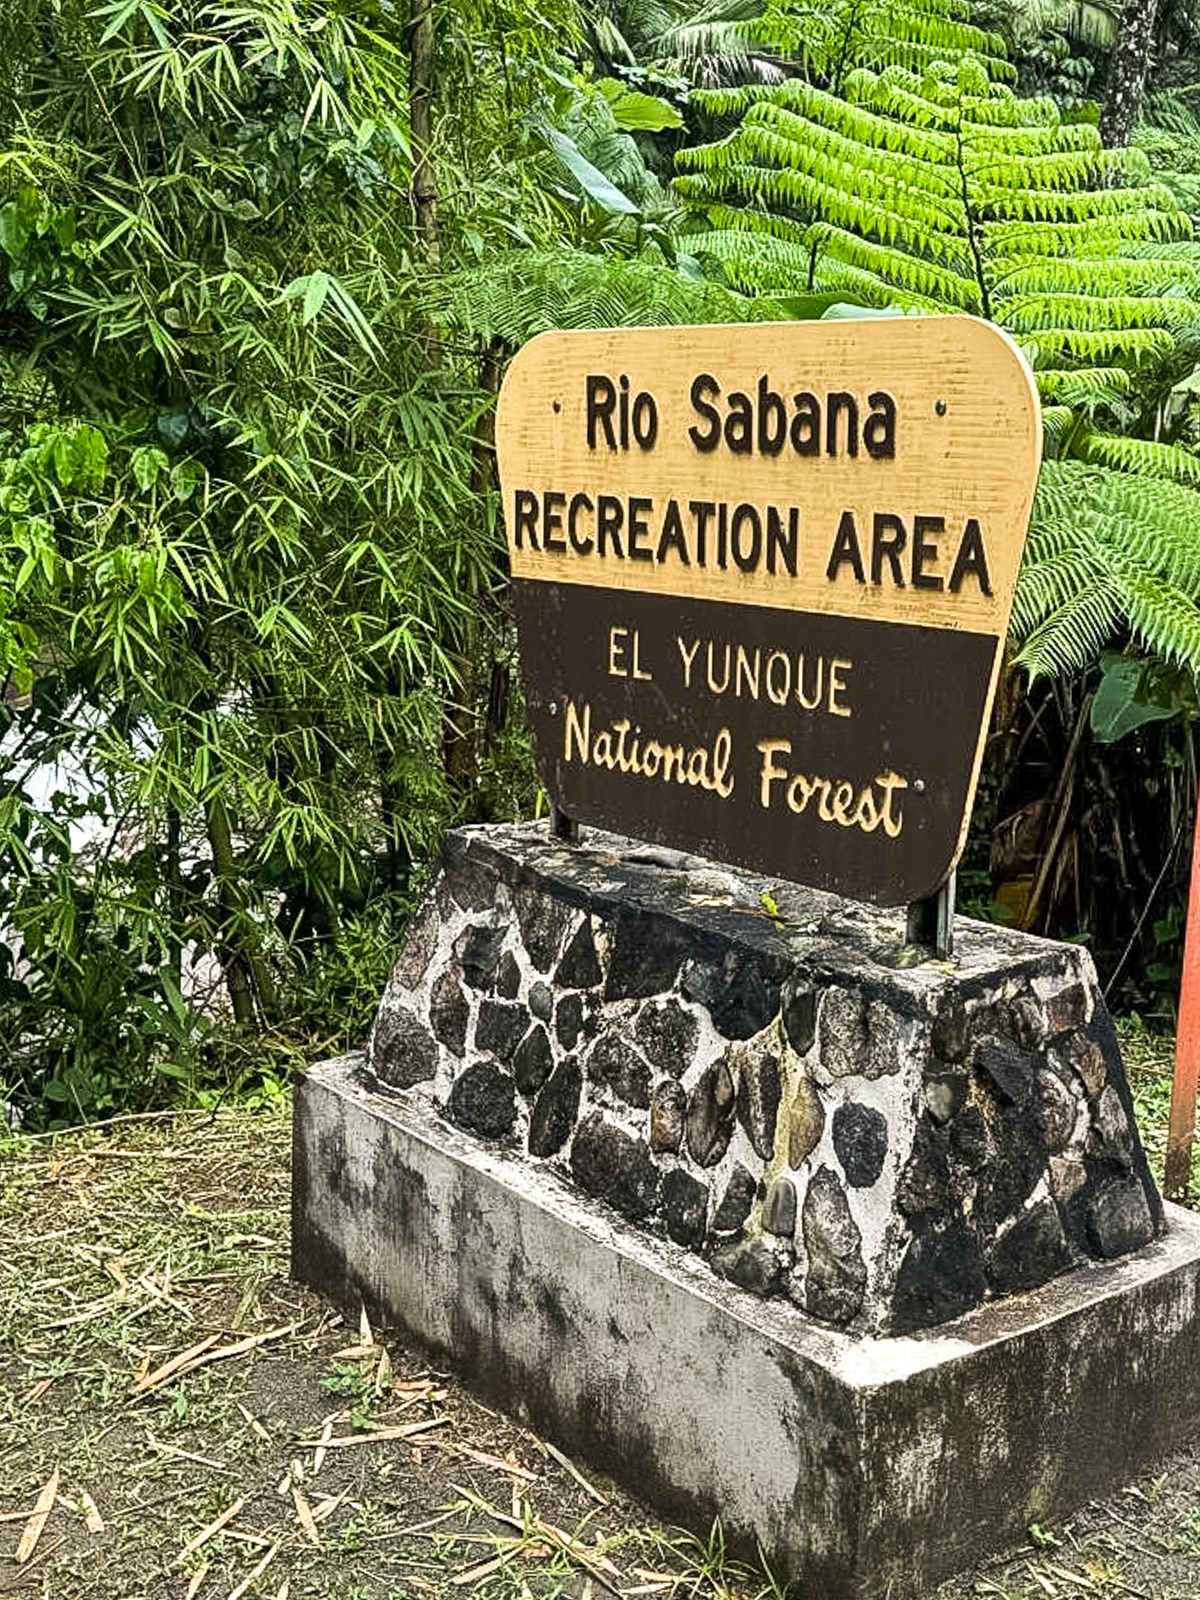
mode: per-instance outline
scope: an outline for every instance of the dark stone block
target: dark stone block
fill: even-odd
[[[520,968],[512,952],[504,952],[496,972],[495,991],[500,997],[513,1001],[519,993],[521,978]]]
[[[674,1169],[663,1176],[661,1191],[661,1212],[668,1236],[675,1242],[689,1248],[698,1248],[705,1238],[707,1211],[707,1190],[704,1184],[682,1169]]]
[[[681,1146],[686,1105],[686,1096],[681,1086],[673,1081],[659,1083],[651,1095],[649,1124],[650,1132],[649,1143],[653,1152],[677,1154]]]
[[[1023,1107],[1030,1101],[1038,1058],[1006,1038],[991,1037],[980,1040],[975,1052],[973,1065],[976,1072],[1002,1101],[1014,1106]]]
[[[952,1159],[970,1173],[976,1173],[986,1165],[992,1150],[992,1141],[983,1115],[979,1107],[968,1103],[950,1124],[949,1146]]]
[[[669,919],[652,916],[636,907],[623,903],[618,908],[612,927],[610,962],[604,990],[604,1001],[652,997],[673,988],[683,962],[695,951],[696,935]]]
[[[819,1049],[822,1065],[834,1076],[847,1076],[861,1071],[866,1058],[868,1046],[867,1009],[863,996],[855,990],[831,986],[825,990],[821,1003],[818,1020]]]
[[[791,978],[784,984],[781,1000],[781,1011],[784,1030],[789,1043],[797,1055],[804,1056],[814,1043],[816,1035],[818,1000],[817,990],[805,979]]]
[[[469,1018],[469,1005],[461,986],[461,971],[455,963],[441,972],[431,987],[429,1018],[432,1033],[455,1057],[463,1058]]]
[[[986,1272],[991,1289],[998,1294],[1010,1294],[1034,1288],[1071,1268],[1075,1259],[1068,1245],[1057,1208],[1052,1201],[1045,1200],[1023,1212],[1008,1230],[997,1239],[986,1253]]]
[[[553,1010],[554,997],[551,989],[545,982],[535,981],[530,988],[528,996],[528,1008],[532,1015],[541,1022],[549,1023]]]
[[[1061,1152],[1071,1140],[1080,1110],[1080,1102],[1059,1075],[1048,1066],[1039,1066],[1035,1073],[1034,1111],[1047,1151],[1053,1153]]]
[[[1112,1178],[1097,1188],[1092,1194],[1086,1210],[1086,1237],[1089,1253],[1104,1259],[1110,1259],[1144,1247],[1155,1237],[1156,1227],[1141,1184],[1135,1176]]]
[[[975,1211],[980,1228],[990,1233],[1020,1209],[1047,1170],[1049,1156],[1041,1129],[1028,1109],[1008,1104],[998,1108],[992,1132],[990,1158],[980,1172]]]
[[[654,1067],[677,1078],[682,1076],[694,1057],[699,1033],[697,1017],[672,997],[661,1003],[649,1002],[639,1010],[634,1030],[637,1043]]]
[[[682,971],[681,992],[686,999],[705,1005],[718,1032],[730,1040],[747,1040],[766,1027],[779,1012],[780,986],[778,979],[765,974],[761,963],[752,957],[730,949],[718,964],[689,959]]]
[[[554,1071],[539,1093],[531,1114],[528,1147],[531,1154],[538,1157],[550,1157],[559,1152],[568,1141],[578,1116],[582,1090],[582,1074],[575,1060],[569,1057]]]
[[[862,1307],[868,1274],[862,1255],[860,1232],[851,1214],[841,1183],[831,1169],[821,1166],[809,1182],[802,1209],[802,1231],[808,1261],[805,1285],[805,1307],[812,1316],[840,1325],[851,1321]]]
[[[523,943],[535,968],[542,973],[548,973],[556,958],[573,916],[571,908],[562,902],[541,894],[531,888],[523,886],[514,891],[513,902]]]
[[[710,1265],[717,1274],[744,1290],[761,1298],[765,1298],[777,1292],[781,1285],[783,1265],[776,1251],[762,1239],[748,1240],[740,1239],[717,1247],[710,1258]]]
[[[912,1332],[950,1319],[981,1303],[987,1285],[979,1241],[974,1228],[961,1217],[954,1217],[937,1227],[918,1233],[908,1247],[897,1276],[889,1331],[894,1334]]]
[[[589,916],[585,916],[568,944],[554,974],[553,983],[561,988],[574,989],[592,988],[599,985],[603,977],[596,949]]]
[[[1032,995],[1016,996],[1007,1005],[1007,1026],[1011,1037],[1021,1049],[1035,1053],[1044,1043],[1047,1031],[1044,1017],[1036,1000]]]
[[[417,1016],[406,1008],[399,1007],[380,1011],[372,1038],[370,1064],[378,1079],[392,1086],[405,1089],[433,1078],[438,1066],[438,1050],[433,1036]]]
[[[516,1085],[521,1094],[528,1096],[540,1090],[550,1075],[553,1068],[553,1051],[544,1026],[539,1025],[534,1026],[524,1037],[513,1054],[512,1068]]]
[[[832,1130],[834,1149],[848,1182],[856,1189],[872,1186],[881,1174],[888,1147],[888,1132],[886,1118],[875,1108],[851,1102],[840,1105],[834,1112]]]
[[[440,918],[435,895],[427,893],[418,907],[405,932],[401,953],[395,968],[395,974],[403,985],[410,989],[416,988],[426,976],[437,939]]]
[[[737,1092],[737,1110],[739,1119],[757,1155],[768,1161],[773,1154],[778,1116],[782,1094],[782,1083],[778,1057],[771,1052],[743,1054]]]
[[[1101,1000],[1097,999],[1094,1013],[1086,1031],[1087,1036],[1099,1047],[1105,1061],[1107,1083],[1113,1090],[1123,1110],[1126,1126],[1133,1130],[1137,1127],[1130,1091],[1118,1042],[1110,1015]],[[1132,1159],[1133,1172],[1141,1186],[1156,1236],[1162,1229],[1164,1224],[1162,1201],[1150,1171],[1144,1148],[1135,1138]]]
[[[959,1073],[947,1072],[927,1075],[923,1095],[925,1107],[931,1117],[938,1123],[946,1123],[959,1115],[965,1104],[968,1085],[966,1077]]]
[[[966,1007],[962,1000],[956,997],[952,997],[942,1003],[934,1020],[931,1037],[931,1048],[934,1055],[942,1061],[954,1065],[964,1063],[969,1053],[971,1041],[971,1028]]]
[[[1071,1067],[1078,1075],[1088,1095],[1093,1096],[1099,1094],[1107,1081],[1108,1065],[1104,1048],[1089,1030],[1079,1032],[1055,1043]]]
[[[805,1077],[799,1081],[789,1114],[789,1131],[788,1162],[791,1167],[798,1168],[819,1144],[825,1125],[825,1112],[817,1088],[811,1079]]]
[[[475,1028],[474,1042],[476,1053],[493,1055],[506,1066],[511,1063],[514,1053],[528,1025],[528,1015],[525,1008],[508,1002],[485,1000],[480,1005]]]
[[[1092,1104],[1092,1122],[1086,1144],[1086,1154],[1106,1163],[1116,1171],[1130,1171],[1132,1165],[1133,1135],[1120,1100],[1112,1084],[1108,1083]]]
[[[587,1068],[590,1079],[608,1084],[617,1095],[629,1105],[641,1109],[648,1109],[650,1105],[651,1070],[648,1064],[629,1043],[615,1033],[603,1033],[596,1041],[587,1058]]]
[[[767,1194],[762,1213],[762,1224],[764,1231],[790,1240],[794,1235],[797,1216],[797,1200],[795,1184],[789,1177],[784,1176],[775,1180]]]
[[[712,1233],[728,1236],[739,1232],[749,1216],[755,1197],[757,1185],[756,1180],[740,1163],[735,1163],[723,1196],[715,1211],[711,1225]]]
[[[574,1049],[582,1036],[589,1036],[594,1030],[592,1014],[585,998],[581,993],[573,992],[559,996],[555,1012],[555,1033],[562,1050]]]
[[[504,925],[478,924],[466,929],[455,942],[454,952],[461,966],[465,980],[473,989],[486,990],[491,988],[507,930]]]
[[[446,1113],[450,1121],[460,1128],[490,1139],[501,1138],[511,1132],[516,1119],[515,1085],[511,1077],[502,1071],[495,1061],[480,1060],[467,1067],[453,1085],[447,1102]]]
[[[690,1095],[685,1122],[685,1132],[688,1150],[693,1160],[701,1167],[714,1167],[724,1155],[732,1135],[735,1119],[735,1088],[727,1065],[723,1058],[707,1069]]]
[[[948,1128],[937,1124],[926,1113],[918,1120],[910,1153],[897,1183],[896,1204],[901,1213],[914,1221],[944,1217],[953,1204],[952,1177],[949,1157],[951,1134]]]
[[[882,1001],[870,999],[856,988],[831,986],[823,993],[818,1020],[818,1035],[821,1063],[835,1077],[859,1075],[874,1079],[899,1071],[900,1065],[895,1014]]]
[[[1050,1033],[1063,1032],[1083,1027],[1087,1018],[1088,1004],[1088,992],[1081,983],[1072,983],[1059,990],[1053,991],[1046,1000],[1046,1027]]]
[[[595,1113],[577,1129],[571,1150],[570,1165],[576,1180],[585,1191],[605,1201],[631,1220],[639,1220],[650,1215],[658,1204],[659,1172],[646,1142],[631,1137]]]
[[[494,867],[476,859],[462,841],[449,834],[443,844],[443,859],[446,884],[458,906],[467,911],[485,910],[493,905],[499,875]]]

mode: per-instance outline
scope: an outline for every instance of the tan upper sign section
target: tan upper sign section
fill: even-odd
[[[1040,461],[1041,421],[1033,378],[1015,346],[999,329],[972,317],[948,316],[543,334],[526,345],[511,364],[499,401],[497,444],[513,575],[518,578],[741,603],[1004,635]]]

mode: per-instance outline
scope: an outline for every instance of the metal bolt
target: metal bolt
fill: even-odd
[[[925,790],[925,785],[924,780],[918,778],[913,782],[912,786],[914,793],[923,794]]]
[[[559,707],[557,701],[551,701],[548,708],[549,714],[553,716],[558,714]]]
[[[948,406],[946,400],[938,398],[934,404],[935,413],[940,417],[947,415]]]

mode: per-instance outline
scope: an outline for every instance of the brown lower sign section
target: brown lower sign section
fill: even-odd
[[[556,804],[573,819],[708,854],[721,860],[884,905],[900,905],[932,895],[951,872],[959,851],[981,741],[963,737],[963,729],[982,728],[1000,641],[996,635],[568,584],[515,580],[514,587],[529,708],[543,779]]]

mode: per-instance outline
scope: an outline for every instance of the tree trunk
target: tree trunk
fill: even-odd
[[[414,154],[413,183],[413,201],[418,234],[431,258],[436,259],[438,251],[437,193],[432,158],[432,109],[434,46],[432,0],[413,0],[414,7],[410,27],[410,120]]]
[[[1118,41],[1110,61],[1105,105],[1100,125],[1101,141],[1107,148],[1123,147],[1129,143],[1137,117],[1149,72],[1158,0],[1126,0],[1121,13]]]
[[[249,915],[233,844],[229,815],[222,796],[217,793],[206,804],[206,823],[221,920],[217,952],[237,1024],[252,1031],[256,1024],[256,1007],[269,1021],[276,1012],[274,984],[258,946],[258,935]]]

